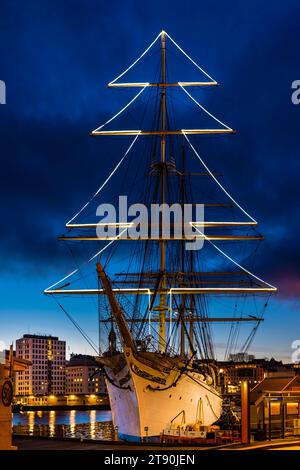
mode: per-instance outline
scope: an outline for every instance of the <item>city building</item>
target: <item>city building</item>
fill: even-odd
[[[282,438],[300,435],[300,375],[294,375],[292,371],[289,377],[286,374],[282,376],[269,376],[265,378],[250,391],[250,408],[251,428],[252,432],[256,435],[256,439],[265,439]]]
[[[225,392],[231,393],[235,393],[239,392],[240,385],[242,380],[247,380],[251,388],[253,387],[264,378],[264,368],[260,363],[255,364],[252,362],[223,362],[219,363],[219,367],[220,377],[222,382],[222,386]]]
[[[273,358],[269,359],[264,358],[260,359],[257,359],[253,356],[244,355],[246,356],[238,355],[232,355],[230,361],[219,362],[218,365],[220,374],[221,384],[224,391],[230,393],[238,393],[241,381],[246,379],[249,383],[250,388],[253,388],[257,383],[261,382],[264,378],[271,377],[288,377],[296,375],[300,373],[299,364],[283,364],[282,361],[278,361]],[[244,357],[244,361],[237,361],[243,357]]]
[[[103,374],[94,374],[99,370],[99,366],[96,362],[93,356],[81,355],[72,355],[69,362],[66,365],[66,394],[70,395],[73,394],[106,394],[107,392]]]
[[[30,361],[32,363],[27,370],[16,372],[15,383],[15,395],[27,396],[36,395],[60,395],[65,393],[65,377],[66,355],[66,342],[58,339],[58,337],[44,335],[26,334],[21,338],[16,340],[16,357]]]

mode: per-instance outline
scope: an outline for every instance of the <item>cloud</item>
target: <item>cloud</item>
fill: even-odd
[[[67,8],[74,2],[46,2],[42,4],[32,1],[30,9],[17,12],[18,1],[5,6],[4,14],[6,21],[0,33],[1,42],[9,43],[10,53],[4,56],[3,74],[8,86],[8,104],[1,111],[1,144],[2,162],[1,183],[3,203],[1,220],[2,242],[0,249],[4,260],[12,251],[20,259],[32,264],[38,259],[59,259],[62,250],[56,248],[55,235],[63,232],[64,223],[82,204],[108,173],[115,155],[112,149],[116,143],[105,141],[98,142],[88,137],[87,132],[115,111],[118,101],[125,99],[108,91],[102,86],[133,60],[152,37],[153,32],[140,9],[130,11],[121,7],[114,13],[102,2],[90,2],[93,8],[86,8],[84,2],[76,1],[76,8]],[[208,103],[211,110],[239,129],[238,135],[229,139],[204,139],[198,142],[206,157],[218,171],[223,171],[226,186],[251,214],[262,222],[261,231],[269,236],[257,265],[259,271],[264,273],[270,281],[280,273],[291,272],[300,261],[297,236],[299,225],[296,202],[300,195],[298,180],[300,161],[298,157],[298,126],[300,110],[290,103],[290,84],[297,76],[296,56],[299,30],[295,15],[286,14],[282,18],[282,10],[276,2],[270,19],[268,9],[260,8],[261,15],[245,28],[244,21],[249,12],[237,1],[235,16],[216,21],[211,51],[206,51],[202,44],[193,44],[190,28],[173,17],[166,23],[170,34],[192,53],[201,55],[208,68],[222,66],[218,77],[224,86],[210,95]],[[203,24],[202,38],[207,36],[211,25]],[[235,27],[233,35],[227,34],[233,23]],[[233,51],[224,58],[224,48]],[[209,17],[211,12],[209,6],[204,14]],[[196,109],[193,116],[197,122],[198,113]],[[290,2],[293,9],[298,5],[294,2]],[[145,37],[145,27],[150,37]]]

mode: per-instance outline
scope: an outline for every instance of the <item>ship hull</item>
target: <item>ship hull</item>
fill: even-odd
[[[107,374],[107,386],[110,399],[113,423],[120,438],[135,441],[139,441],[145,438],[153,440],[157,438],[170,426],[189,425],[193,426],[197,422],[204,426],[210,426],[220,417],[222,408],[222,399],[214,387],[205,383],[201,374],[191,371],[183,373],[174,369],[166,373],[161,373],[130,355],[121,369],[116,371],[116,368],[105,367]]]

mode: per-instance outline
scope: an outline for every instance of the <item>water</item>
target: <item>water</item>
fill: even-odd
[[[114,439],[114,433],[110,411],[96,410],[87,410],[83,411],[77,410],[70,410],[66,411],[29,411],[13,413],[13,433],[34,436],[58,437],[81,438],[99,440],[110,440]]]

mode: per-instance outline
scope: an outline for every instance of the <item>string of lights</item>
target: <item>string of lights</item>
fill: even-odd
[[[114,174],[118,169],[134,145],[136,141],[139,136],[139,134],[135,136],[135,137],[128,148],[123,156],[115,167],[107,178],[103,183],[97,190],[93,195],[81,209],[67,222],[66,227],[70,228],[71,224],[74,220],[74,219],[78,217],[82,212],[93,200],[102,190],[106,185]]]
[[[44,293],[50,293],[53,288],[60,284],[64,281],[69,278],[73,275],[80,271],[80,270],[83,266],[88,264],[93,260],[102,254],[108,247],[122,236],[128,229],[127,225],[122,231],[118,234],[102,248],[97,252],[87,261],[80,267],[79,267],[70,273],[66,276],[47,288],[45,289]]]
[[[143,91],[146,89],[147,85],[146,83],[145,85],[134,97],[131,101],[130,101],[119,111],[111,118],[108,120],[103,124],[97,128],[92,131],[92,134],[97,132],[99,131],[116,118],[120,115],[143,93]]]
[[[223,191],[239,209],[249,218],[255,223],[257,224],[257,221],[247,212],[243,208],[230,194],[222,185],[218,179],[216,177],[210,170],[206,164],[188,138],[184,129],[182,129],[182,132],[185,138],[189,144],[193,151],[210,175],[218,185]]]
[[[202,68],[186,53],[172,38],[166,31],[165,34],[171,41],[180,51],[183,54],[191,61],[196,68],[197,68],[212,81],[212,82],[217,83],[206,71]]]
[[[202,105],[186,90],[182,84],[182,82],[178,82],[179,85],[182,89],[189,97],[192,101],[200,107],[203,111],[217,122],[227,129],[231,131],[233,131],[233,129],[228,126],[227,125],[217,118],[211,113]]]
[[[211,241],[209,237],[208,237],[192,222],[190,222],[191,226],[204,237],[205,240],[210,242],[214,247],[217,250],[225,257],[230,261],[249,275],[254,278],[260,282],[261,282],[273,290],[274,292],[277,291],[277,288],[265,281],[260,278],[245,268],[237,262],[226,253],[220,248]]]
[[[143,58],[156,42],[161,36],[162,32],[160,32],[154,40],[142,54],[125,70],[107,85],[109,86],[113,86],[117,80],[118,80],[122,77],[132,68]],[[145,83],[145,86],[148,86],[148,83]]]

